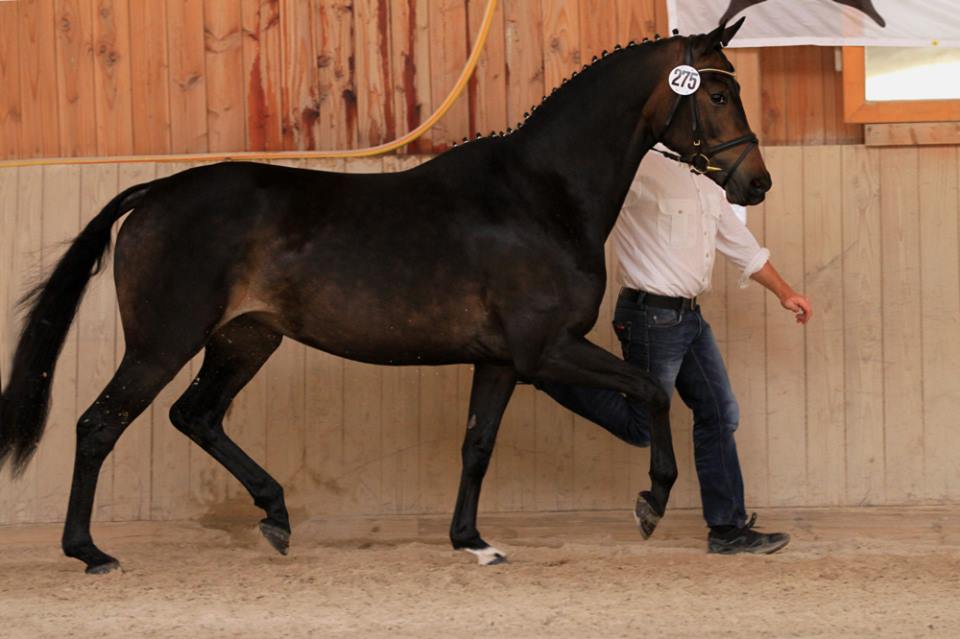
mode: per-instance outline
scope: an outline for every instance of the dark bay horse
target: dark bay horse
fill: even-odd
[[[479,494],[502,414],[519,378],[612,388],[647,406],[652,422],[651,490],[641,493],[636,512],[644,537],[650,534],[663,514],[677,473],[668,420],[669,398],[646,373],[584,339],[596,320],[605,286],[604,245],[643,156],[660,141],[725,188],[730,202],[760,203],[771,182],[744,114],[732,68],[722,52],[739,24],[706,35],[672,38],[617,48],[564,83],[512,133],[469,142],[407,172],[372,175],[340,174],[239,162],[200,167],[128,189],[113,199],[84,229],[34,295],[0,407],[0,461],[8,459],[21,472],[41,439],[56,360],[88,281],[109,248],[112,224],[132,210],[118,235],[115,278],[127,350],[112,380],[79,420],[73,481],[63,539],[64,553],[85,562],[90,573],[108,572],[119,564],[93,544],[89,523],[100,466],[123,432],[196,352],[206,350],[201,372],[169,412],[172,424],[226,467],[266,513],[260,529],[277,550],[286,553],[291,529],[281,486],[241,450],[222,429],[227,406],[286,337],[340,356],[374,364],[409,365],[474,364],[475,370],[462,457],[462,475],[450,535],[454,547],[472,552],[486,565],[504,558],[478,534],[476,519]],[[674,71],[683,63],[702,70],[702,86],[689,97],[675,91],[690,79]]]

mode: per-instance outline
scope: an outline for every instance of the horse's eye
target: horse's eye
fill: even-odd
[[[727,103],[727,99],[725,95],[720,93],[715,93],[711,95],[711,99],[713,103],[719,105],[723,105]]]

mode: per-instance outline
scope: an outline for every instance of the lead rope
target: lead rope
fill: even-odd
[[[260,160],[361,158],[385,154],[414,142],[423,135],[443,117],[462,94],[475,70],[492,26],[498,0],[488,0],[476,42],[457,81],[445,99],[429,118],[411,131],[394,141],[362,149],[322,151],[312,151],[215,153],[168,155],[62,158],[44,158],[24,160],[0,161],[0,168],[44,166],[62,164],[88,165],[93,164],[114,164],[148,162],[194,162]]]

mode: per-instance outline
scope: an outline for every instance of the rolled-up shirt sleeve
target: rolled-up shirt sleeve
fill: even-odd
[[[760,246],[758,242],[746,225],[737,216],[729,203],[723,202],[718,220],[717,249],[723,254],[742,271],[738,283],[741,288],[745,288],[749,281],[750,276],[760,270],[770,258],[770,251]]]

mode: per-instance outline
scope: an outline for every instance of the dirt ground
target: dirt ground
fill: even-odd
[[[510,564],[479,567],[473,557],[446,546],[446,517],[419,517],[310,521],[296,527],[290,556],[277,556],[249,525],[203,522],[102,525],[94,529],[99,545],[122,560],[124,571],[100,577],[85,576],[81,564],[59,555],[59,526],[0,527],[0,637],[379,637],[960,637],[960,508],[761,511],[760,524],[793,533],[793,544],[771,557],[717,557],[704,553],[704,530],[695,512],[671,512],[652,541],[642,542],[625,513],[566,513],[543,515],[489,515],[480,520],[486,538],[510,555]]]

